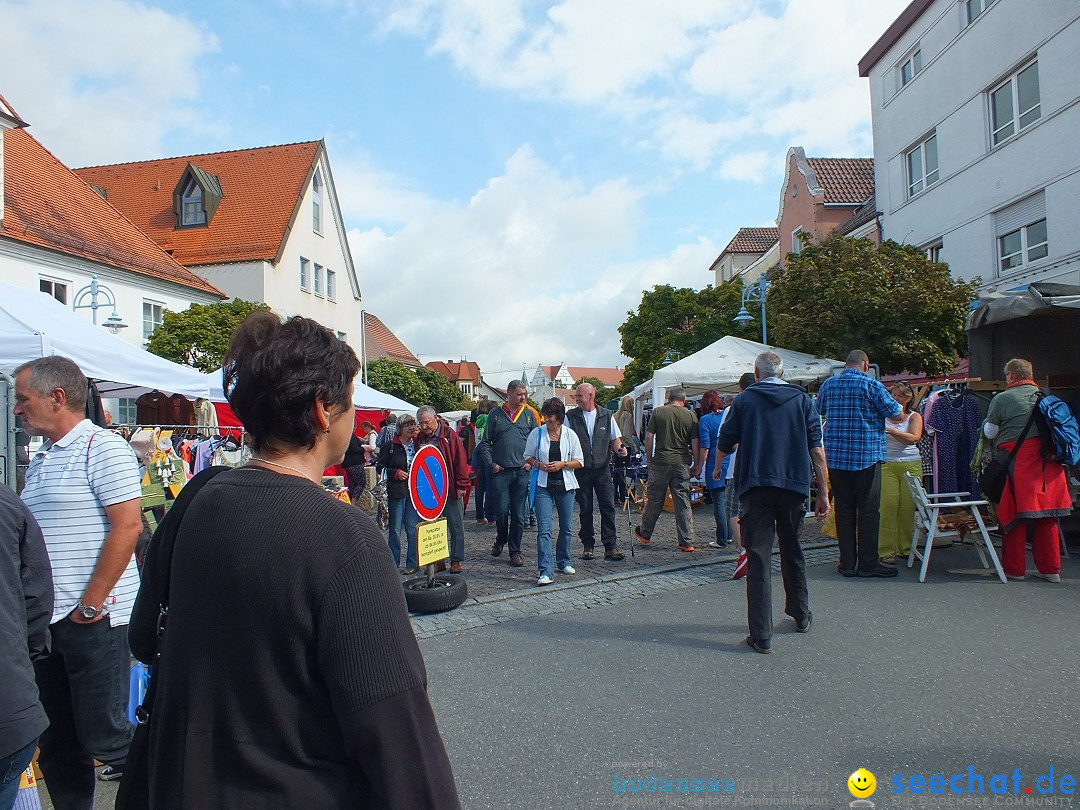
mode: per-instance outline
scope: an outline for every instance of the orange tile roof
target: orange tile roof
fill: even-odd
[[[422,365],[416,357],[379,318],[369,312],[364,312],[365,350],[367,362],[384,357],[401,362],[410,367],[418,368]]]
[[[13,239],[224,297],[218,289],[184,267],[162,250],[157,244],[46,149],[23,128],[4,131],[4,213],[0,235]]]
[[[779,229],[775,227],[745,227],[740,229],[721,253],[765,253],[778,241]]]
[[[807,162],[813,170],[820,185],[824,190],[824,204],[847,205],[856,206],[865,203],[874,190],[874,158],[808,158]]]
[[[438,372],[452,382],[465,381],[478,383],[480,379],[480,367],[474,362],[469,361],[451,362],[433,361],[426,364],[427,368]]]
[[[572,367],[568,367],[568,371],[575,381],[580,381],[583,377],[588,376],[597,378],[607,386],[613,387],[621,384],[624,374],[623,370],[616,368]]]
[[[322,147],[320,140],[300,143],[77,169],[76,173],[86,181],[106,189],[109,201],[182,264],[189,266],[261,260],[274,261],[279,257],[300,199]],[[219,179],[223,197],[208,226],[176,229],[173,193],[189,162]]]

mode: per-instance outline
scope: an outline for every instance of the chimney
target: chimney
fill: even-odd
[[[4,134],[7,130],[26,127],[26,122],[22,121],[14,110],[0,94],[0,225],[2,225],[4,209]]]

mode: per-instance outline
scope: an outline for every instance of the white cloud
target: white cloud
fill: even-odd
[[[764,151],[754,151],[731,155],[723,160],[720,167],[720,176],[727,179],[750,182],[760,182],[782,171],[782,156]]]
[[[659,283],[699,286],[718,249],[706,238],[674,249],[667,257],[630,262],[619,259],[632,252],[644,192],[619,179],[586,188],[574,178],[564,177],[524,145],[506,162],[505,171],[463,203],[434,202],[392,235],[380,228],[350,231],[350,246],[365,279],[365,307],[387,322],[414,352],[455,359],[463,353],[490,369],[543,361],[598,365],[621,364],[617,328],[640,301],[641,291]]]
[[[192,105],[199,89],[199,58],[218,49],[217,37],[182,16],[126,0],[0,0],[0,17],[4,22],[4,62],[19,69],[6,71],[0,91],[32,126],[31,132],[68,165],[134,160],[157,155],[162,136],[179,127],[202,127]]]

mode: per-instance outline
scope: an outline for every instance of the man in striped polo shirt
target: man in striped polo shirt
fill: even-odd
[[[39,695],[52,724],[40,739],[40,763],[53,804],[59,810],[91,808],[95,786],[93,759],[106,763],[103,778],[117,778],[124,770],[132,729],[125,716],[131,660],[125,634],[140,580],[132,552],[141,529],[139,470],[135,455],[123,439],[83,418],[88,381],[76,364],[68,358],[49,355],[16,368],[16,413],[27,433],[47,439],[30,461],[22,498],[43,531],[52,567],[55,598],[51,623],[52,654],[34,664]]]

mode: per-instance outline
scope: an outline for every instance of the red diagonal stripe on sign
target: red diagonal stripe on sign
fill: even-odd
[[[424,475],[432,492],[435,494],[437,501],[441,499],[441,494],[438,489],[432,475],[427,466],[427,461],[426,461],[420,465],[420,470]]]

